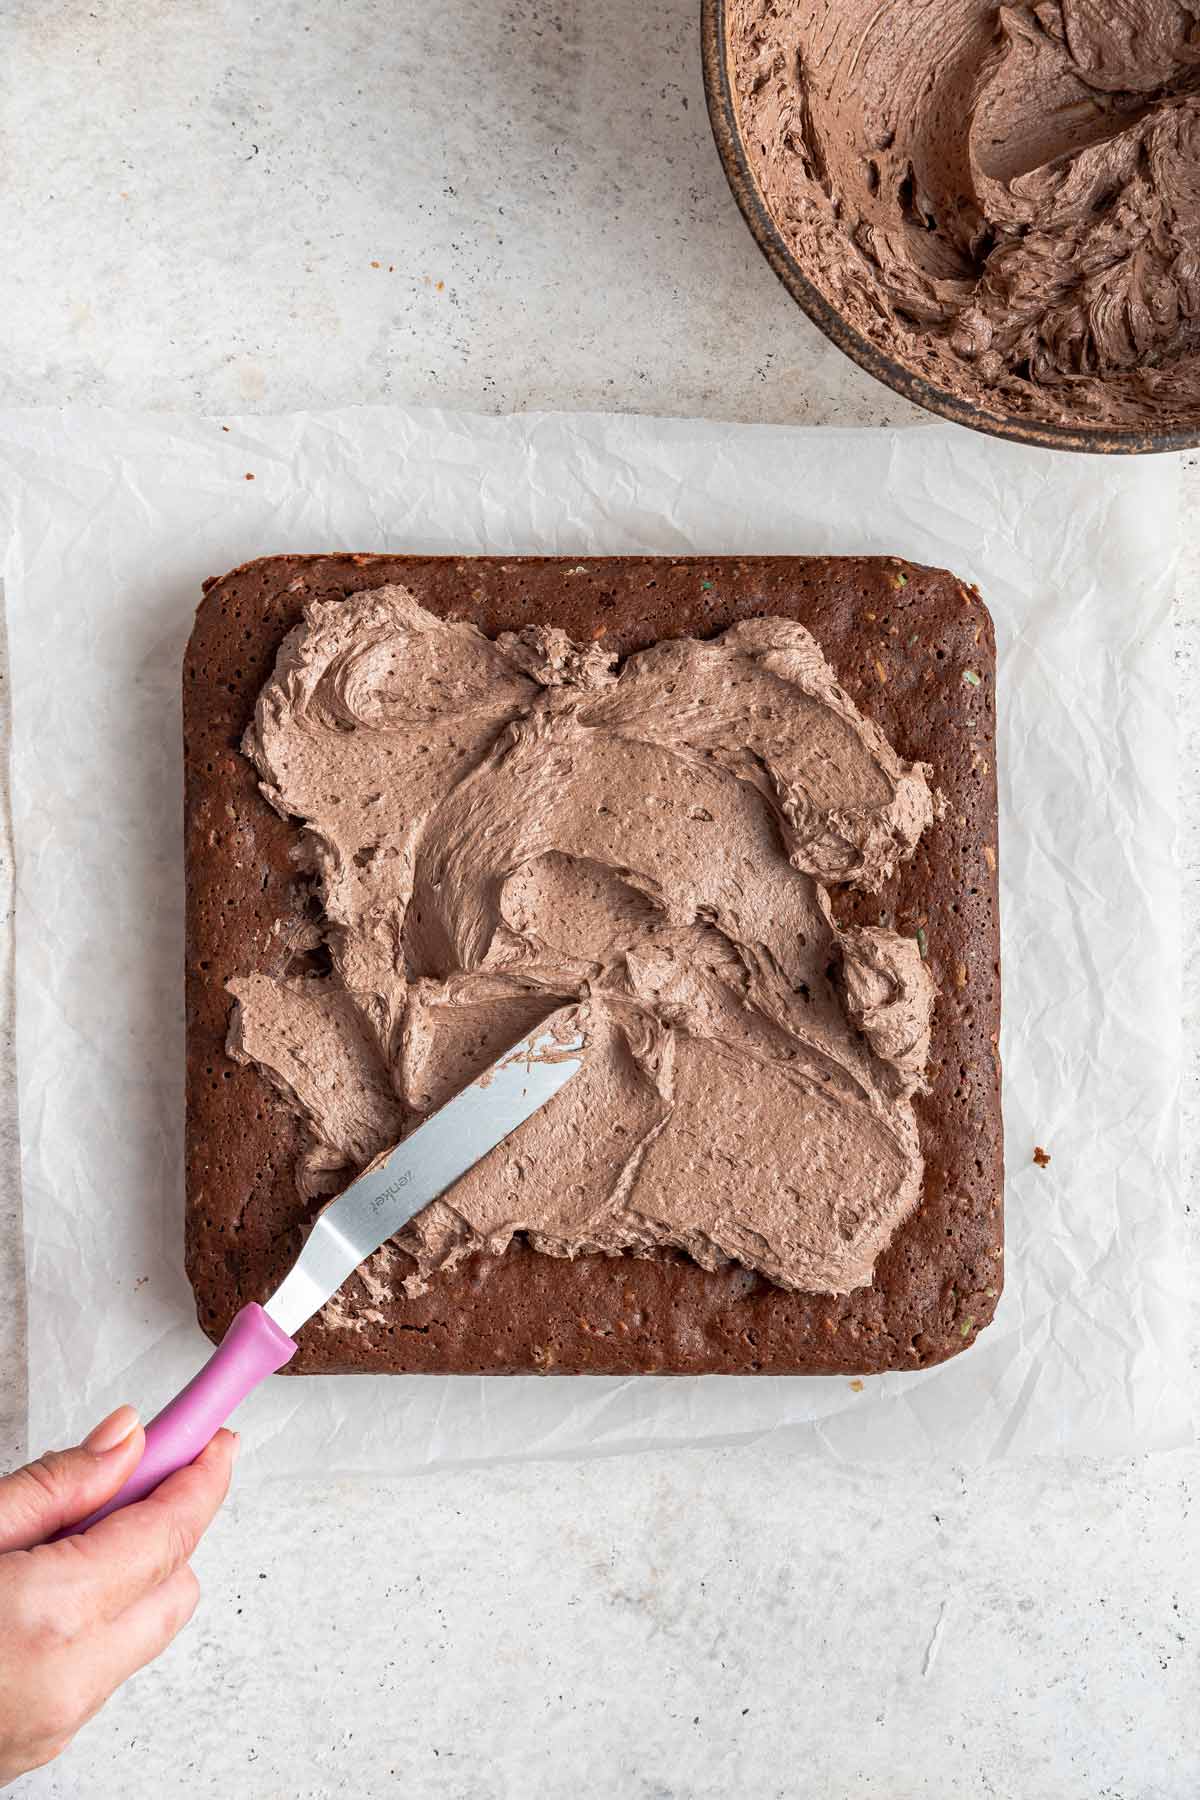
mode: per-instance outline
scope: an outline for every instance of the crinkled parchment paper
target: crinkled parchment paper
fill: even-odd
[[[802,1447],[861,1458],[934,1453],[963,1461],[1015,1452],[1121,1452],[1176,1443],[1190,1434],[1176,1109],[1180,1060],[1178,879],[1173,860],[1175,733],[1167,628],[1179,472],[1171,459],[1073,459],[936,426],[910,431],[795,430],[591,415],[494,418],[382,409],[219,421],[74,410],[0,416],[0,468],[7,512],[6,586],[13,683],[12,783],[17,859],[17,1045],[28,1290],[31,1439],[36,1446],[72,1439],[119,1400],[160,1405],[206,1353],[182,1270],[183,1057],[180,664],[202,578],[260,554],[285,551],[893,553],[949,567],[980,584],[998,626],[1009,1285],[997,1320],[968,1352],[940,1370],[870,1379],[630,1379],[318,1378],[272,1381],[238,1417],[260,1472],[406,1471],[445,1463],[741,1439],[787,1431]]]

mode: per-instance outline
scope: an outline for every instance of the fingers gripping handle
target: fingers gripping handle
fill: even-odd
[[[244,1306],[231,1323],[224,1339],[201,1370],[147,1427],[145,1452],[133,1474],[108,1502],[59,1536],[76,1535],[120,1508],[145,1498],[170,1474],[192,1462],[243,1399],[269,1375],[288,1363],[298,1346],[256,1303]]]

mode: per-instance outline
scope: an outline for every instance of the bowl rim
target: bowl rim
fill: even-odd
[[[766,206],[747,158],[737,115],[729,63],[726,24],[727,0],[701,0],[703,75],[709,119],[728,183],[754,238],[771,268],[795,301],[831,342],[863,369],[908,400],[951,421],[1006,440],[1046,448],[1097,454],[1132,454],[1179,451],[1200,446],[1200,427],[1157,432],[1130,427],[1066,426],[1007,416],[953,395],[888,356],[844,318],[803,271]]]

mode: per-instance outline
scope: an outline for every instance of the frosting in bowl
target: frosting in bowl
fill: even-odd
[[[879,348],[942,388],[986,408],[1057,424],[1182,429],[1200,422],[1200,4],[1195,0],[1053,0],[998,6],[987,0],[728,0],[728,35],[738,114],[746,153],[768,209],[806,273],[836,309]]]

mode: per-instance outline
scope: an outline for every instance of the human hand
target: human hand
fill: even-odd
[[[161,1653],[192,1616],[200,1591],[188,1560],[226,1495],[237,1447],[236,1434],[222,1429],[191,1466],[172,1474],[148,1497],[109,1516],[81,1535],[47,1544],[54,1532],[82,1518],[113,1496],[140,1462],[145,1435],[132,1408],[123,1406],[98,1425],[79,1448],[50,1453],[0,1480],[0,1786],[56,1757],[124,1680]]]

